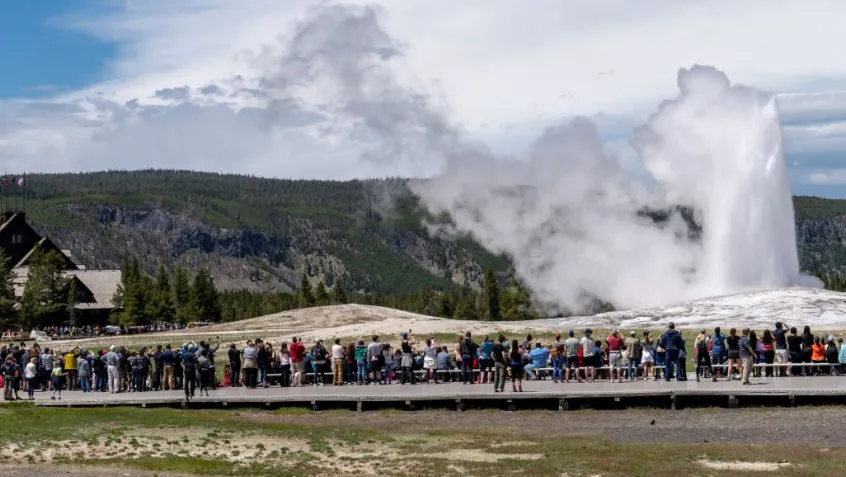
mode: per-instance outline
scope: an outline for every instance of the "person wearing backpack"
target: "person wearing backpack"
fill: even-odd
[[[708,372],[712,376],[712,381],[716,382],[717,379],[713,369],[709,351],[710,339],[706,334],[706,330],[702,329],[695,339],[696,359],[696,381],[699,382],[704,368],[707,368]]]

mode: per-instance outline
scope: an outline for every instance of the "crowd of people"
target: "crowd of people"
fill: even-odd
[[[438,344],[433,337],[419,343],[410,331],[402,334],[398,348],[374,336],[343,345],[337,337],[329,347],[320,339],[308,347],[299,337],[275,346],[262,340],[248,341],[242,349],[231,343],[226,353],[223,372],[218,376],[215,361],[221,347],[203,341],[130,350],[115,346],[94,351],[76,347],[66,353],[24,344],[0,347],[1,375],[6,400],[20,399],[18,391],[25,391],[32,400],[36,391],[52,392],[52,399],[61,399],[62,389],[112,393],[181,390],[187,399],[222,386],[254,388],[275,385],[286,387],[337,385],[374,385],[432,383],[459,381],[465,385],[493,383],[495,392],[503,392],[509,378],[514,392],[522,392],[523,380],[551,379],[555,384],[609,379],[613,384],[627,380],[688,380],[688,356],[694,364],[694,379],[738,379],[748,385],[752,376],[786,376],[838,374],[846,364],[846,349],[842,338],[815,336],[807,325],[802,332],[778,322],[773,330],[763,330],[760,337],[751,329],[701,330],[690,345],[672,323],[654,340],[650,331],[631,331],[626,339],[618,329],[604,339],[597,339],[588,328],[577,337],[574,329],[546,344],[527,336],[525,341],[487,336],[478,344],[469,332],[450,344]]]

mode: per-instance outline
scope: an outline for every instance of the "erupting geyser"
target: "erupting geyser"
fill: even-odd
[[[645,167],[674,198],[695,208],[705,231],[695,282],[697,295],[718,295],[759,287],[781,287],[797,284],[799,272],[791,191],[786,178],[782,148],[781,127],[774,97],[744,86],[732,86],[725,75],[712,68],[697,67],[680,72],[678,82],[681,93],[678,99],[662,104],[646,125],[637,131],[633,143]]]
[[[758,288],[800,285],[791,193],[785,174],[779,117],[773,96],[746,87],[731,84],[725,74],[710,67],[695,66],[678,72],[678,98],[662,103],[646,124],[636,130],[631,143],[654,181],[645,181],[624,170],[605,151],[593,124],[583,118],[545,131],[524,160],[505,159],[476,146],[447,150],[447,167],[439,176],[411,183],[412,189],[433,212],[449,212],[458,230],[471,234],[490,250],[512,256],[518,273],[541,300],[571,310],[581,309],[589,298],[598,298],[623,308],[647,307]],[[689,224],[677,214],[659,224],[644,215],[642,210],[671,210],[678,206],[691,207],[702,230],[701,240],[689,240]]]

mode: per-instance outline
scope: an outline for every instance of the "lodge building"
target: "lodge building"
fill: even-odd
[[[81,325],[105,324],[109,316],[114,310],[112,299],[121,279],[121,270],[91,270],[75,262],[69,250],[62,250],[47,237],[41,237],[26,221],[25,212],[17,210],[7,210],[0,215],[0,245],[12,265],[15,275],[15,294],[20,300],[27,281],[29,260],[37,248],[45,252],[54,251],[63,259],[64,276],[74,281],[78,291],[77,302],[74,308],[74,321]],[[50,325],[62,325],[67,323],[50,323]]]

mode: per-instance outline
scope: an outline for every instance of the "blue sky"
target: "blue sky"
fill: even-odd
[[[116,56],[115,45],[60,27],[54,19],[76,11],[85,2],[53,0],[27,1],[4,2],[0,19],[0,60],[4,74],[0,75],[0,98],[38,97],[53,94],[57,91],[79,88],[94,83],[101,78],[105,65]]]
[[[359,31],[349,30],[345,9],[322,15],[309,36],[293,37],[304,21],[313,22],[314,0],[24,0],[5,2],[0,21],[0,161],[7,170],[66,171],[176,167],[280,177],[337,179],[385,175],[431,175],[440,169],[436,156],[448,136],[421,135],[416,125],[384,120],[384,116],[423,122],[439,131],[458,131],[466,138],[484,141],[497,152],[520,155],[547,128],[579,114],[596,120],[610,150],[626,161],[637,160],[626,147],[627,137],[664,100],[678,95],[677,71],[695,64],[714,65],[734,81],[779,95],[789,178],[796,193],[846,197],[846,85],[846,63],[837,61],[846,37],[840,18],[846,18],[846,2],[771,0],[764,9],[758,2],[704,2],[537,0],[528,5],[504,0],[468,0],[459,3],[416,0],[383,3]],[[389,61],[371,52],[396,51]]]

